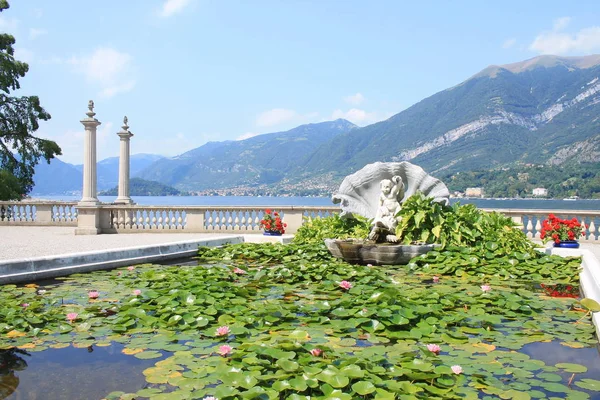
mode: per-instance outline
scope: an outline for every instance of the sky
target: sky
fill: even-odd
[[[175,156],[211,141],[239,140],[260,134],[284,131],[302,124],[345,118],[361,127],[381,121],[438,92],[458,84],[488,66],[521,61],[542,54],[574,56],[600,53],[600,1],[565,1],[407,1],[301,0],[276,1],[256,0],[107,0],[92,2],[77,0],[9,0],[10,8],[0,14],[0,30],[16,36],[16,59],[27,62],[30,68],[15,95],[37,95],[53,119],[42,123],[36,135],[56,141],[62,147],[61,161],[82,164],[84,131],[80,121],[86,115],[88,100],[94,99],[98,121],[97,160],[119,155],[119,132],[125,114],[129,120],[132,154],[147,153]]]

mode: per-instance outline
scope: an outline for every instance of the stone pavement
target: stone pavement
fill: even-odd
[[[289,241],[292,235],[285,235],[281,237],[266,237],[260,234],[251,234],[237,235],[233,233],[222,234],[202,233],[145,233],[86,235],[78,236],[74,235],[75,227],[8,226],[0,226],[0,261],[61,255],[63,254],[84,253],[94,251],[110,250],[133,247],[175,243],[193,240],[204,240],[228,236],[244,236],[245,241],[250,242],[279,241]]]
[[[201,240],[236,235],[235,233],[218,234],[210,233],[143,233],[121,234],[109,234],[85,236],[74,236],[74,227],[54,227],[0,226],[0,261],[29,258],[53,256],[63,254],[81,253],[93,251],[109,250],[142,246],[165,244],[194,240]],[[287,243],[293,235],[285,235],[281,238],[275,237],[268,237],[258,234],[244,234],[244,240],[252,242],[278,241],[282,240]],[[592,243],[581,243],[581,248],[590,250],[600,261],[600,244]]]

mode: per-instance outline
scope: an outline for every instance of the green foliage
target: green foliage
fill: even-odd
[[[42,157],[48,162],[56,155],[61,155],[61,149],[55,142],[35,137],[32,133],[39,128],[38,120],[47,120],[51,117],[41,106],[38,96],[11,97],[9,93],[20,88],[19,79],[25,76],[28,70],[28,64],[15,60],[13,46],[15,42],[14,37],[8,34],[0,34],[0,170],[5,178],[7,174],[14,175],[19,186],[16,192],[15,181],[11,179],[11,190],[0,190],[0,200],[18,200],[31,191],[33,184],[34,167]],[[10,7],[7,2],[3,0],[0,4],[0,12]]]
[[[486,243],[492,241],[498,243],[501,251],[533,251],[533,245],[511,219],[495,212],[490,213],[479,210],[473,205],[461,205],[457,203],[449,206],[434,202],[432,198],[428,198],[419,192],[407,199],[403,204],[399,214],[403,218],[397,227],[396,234],[402,243],[409,244],[414,242],[425,243],[439,243],[444,248],[451,245],[481,248]]]
[[[486,170],[465,171],[457,173],[450,173],[440,177],[447,185],[450,190],[463,192],[469,187],[483,187],[486,197],[502,198],[507,197],[532,197],[533,189],[539,187],[548,188],[548,197],[555,198],[565,198],[576,195],[583,198],[600,198],[600,163],[581,163],[574,162],[561,165],[541,165],[533,166],[519,165],[509,168]]]
[[[158,182],[145,180],[140,178],[132,178],[130,181],[130,194],[133,196],[173,196],[182,195],[182,192],[170,186]],[[99,195],[113,196],[118,194],[118,187],[115,187],[109,190],[103,191]]]
[[[292,242],[299,244],[318,243],[323,243],[324,239],[330,238],[334,239],[355,238],[367,238],[370,227],[369,221],[365,218],[359,216],[356,218],[341,218],[338,213],[327,217],[317,218],[305,217],[303,225],[298,230]]]

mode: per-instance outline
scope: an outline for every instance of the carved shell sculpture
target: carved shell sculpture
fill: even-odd
[[[401,176],[405,189],[405,195],[401,203],[418,191],[429,197],[433,197],[436,202],[448,204],[449,200],[449,191],[444,183],[428,174],[420,167],[408,162],[376,162],[365,166],[360,170],[344,178],[337,193],[332,196],[333,203],[340,204],[342,211],[341,216],[351,217],[353,213],[369,218],[374,218],[379,205],[380,183],[382,179],[390,179],[396,175]]]

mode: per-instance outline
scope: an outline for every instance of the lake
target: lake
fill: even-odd
[[[194,206],[323,206],[334,206],[329,197],[266,197],[244,196],[131,196],[138,205],[171,205]],[[462,204],[475,204],[478,208],[507,209],[532,209],[555,210],[600,210],[600,200],[575,200],[571,201],[556,199],[489,199],[464,198],[460,199],[450,199],[451,203],[458,202]],[[65,196],[39,196],[40,199],[59,201],[80,201],[80,196]],[[117,196],[99,196],[100,201],[109,203],[115,200]]]

